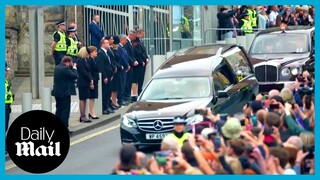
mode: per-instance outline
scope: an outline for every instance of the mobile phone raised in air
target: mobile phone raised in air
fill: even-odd
[[[166,164],[168,159],[168,157],[170,154],[170,152],[168,151],[156,151],[158,152],[154,152],[154,157],[156,160],[158,164],[158,165],[162,166]]]
[[[215,136],[213,143],[214,143],[214,151],[217,152],[218,152],[220,147],[221,147],[221,140],[219,136]]]
[[[276,110],[274,109],[279,109],[279,104],[270,104],[269,107],[271,111]]]
[[[264,135],[271,135],[273,132],[273,128],[271,127],[266,127],[264,130]]]
[[[220,118],[220,120],[225,121],[227,121],[228,114],[219,114]]]

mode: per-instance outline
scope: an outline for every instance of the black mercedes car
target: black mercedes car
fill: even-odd
[[[122,116],[120,130],[122,144],[133,144],[137,147],[144,146],[158,145],[165,136],[173,130],[173,118],[176,116],[183,116],[187,117],[188,127],[203,120],[194,115],[195,109],[211,107],[213,113],[228,113],[230,116],[237,112],[241,112],[243,107],[248,101],[252,101],[258,93],[258,83],[254,75],[253,67],[247,56],[246,52],[242,46],[234,45],[212,44],[187,48],[176,52],[174,56],[161,65],[138,98],[137,102],[132,105],[130,109]]]
[[[285,28],[272,28],[259,32],[255,38],[248,53],[254,67],[255,75],[259,83],[260,91],[267,92],[274,88],[280,90],[283,88],[285,83],[292,83],[304,70],[308,70],[310,72],[314,72],[314,55],[315,51],[314,46],[314,27],[308,26],[289,26]]]

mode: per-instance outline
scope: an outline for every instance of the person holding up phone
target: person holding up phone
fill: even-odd
[[[68,56],[64,56],[66,57],[63,57],[61,63],[56,66],[55,65],[54,74],[54,80],[52,94],[55,98],[56,104],[56,110],[55,115],[63,122],[67,129],[68,127],[69,129],[69,122],[71,103],[71,97],[72,95],[76,95],[76,92],[74,84],[74,80],[78,78],[78,73],[77,68],[73,65],[73,61],[72,57]],[[73,132],[69,130],[70,135]]]
[[[183,143],[188,139],[188,136],[190,136],[190,133],[184,132],[185,127],[186,123],[186,121],[184,117],[178,116],[173,119],[174,128],[173,126],[173,130],[175,130],[167,136],[171,136],[177,139],[178,141],[179,147],[182,147]]]

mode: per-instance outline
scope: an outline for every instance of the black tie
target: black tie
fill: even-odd
[[[109,48],[109,52],[110,52],[113,57],[114,55],[113,51]]]
[[[110,58],[106,50],[106,53],[105,53],[107,57],[110,64],[111,64]]]

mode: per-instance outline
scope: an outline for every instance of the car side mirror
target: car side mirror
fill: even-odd
[[[215,96],[213,96],[211,102],[213,105],[217,103],[218,102],[218,98]]]
[[[228,98],[229,96],[227,92],[223,91],[218,91],[218,93],[217,97],[220,98]]]

